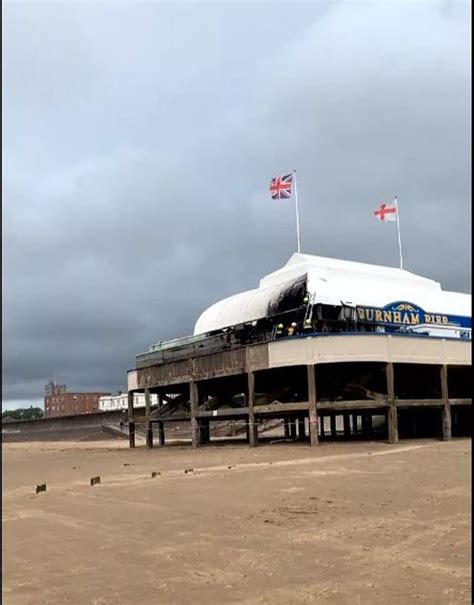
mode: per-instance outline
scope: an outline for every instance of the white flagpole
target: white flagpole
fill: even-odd
[[[297,242],[297,252],[299,253],[301,252],[300,231],[299,214],[298,203],[297,180],[296,170],[293,170],[294,191],[295,201],[296,220]]]
[[[400,264],[400,269],[403,269],[403,259],[402,252],[401,237],[400,226],[399,215],[398,198],[399,197],[395,196],[394,200],[396,208],[396,217],[398,237],[399,256]]]

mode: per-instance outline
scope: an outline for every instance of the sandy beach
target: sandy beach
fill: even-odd
[[[432,440],[406,441],[394,446],[383,443],[353,443],[327,444],[316,448],[295,444],[274,444],[251,449],[244,445],[210,446],[194,452],[188,446],[178,445],[149,451],[142,447],[129,451],[126,441],[12,443],[3,445],[3,605],[95,605],[240,603],[251,604],[329,603],[338,605],[427,603],[445,605],[470,603],[470,452],[471,440],[457,440],[447,443]],[[35,486],[46,482],[48,491],[35,495]],[[91,487],[89,481],[92,476],[101,476],[101,484]]]

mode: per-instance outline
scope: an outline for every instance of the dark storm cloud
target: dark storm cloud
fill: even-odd
[[[304,252],[395,265],[397,254],[393,226],[377,224],[370,213],[381,200],[399,195],[407,268],[442,281],[445,288],[470,290],[470,120],[469,7],[467,3],[338,3],[322,4],[251,4],[11,4],[6,6],[4,66],[5,109],[4,214],[4,401],[40,398],[46,377],[53,376],[73,389],[116,389],[125,387],[125,370],[133,365],[133,356],[158,339],[191,333],[196,316],[216,299],[256,285],[260,276],[281,266],[294,250],[294,217],[291,203],[272,203],[265,188],[271,175],[298,168]]]

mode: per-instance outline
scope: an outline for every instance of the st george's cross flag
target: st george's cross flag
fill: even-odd
[[[285,175],[276,177],[271,180],[269,188],[271,195],[272,199],[286,199],[291,198],[292,191],[293,175],[292,173]]]
[[[395,204],[391,205],[383,203],[382,202],[374,212],[374,216],[383,222],[393,222],[397,221],[397,205]]]

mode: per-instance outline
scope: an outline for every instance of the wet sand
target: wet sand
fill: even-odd
[[[126,441],[12,443],[3,445],[3,605],[105,605],[230,604],[399,604],[424,603],[445,605],[470,603],[470,446],[470,439],[445,443],[431,440],[409,441],[394,446],[383,443],[326,444],[316,448],[294,444],[274,444],[251,449],[244,445],[211,446],[192,452],[188,446],[171,446],[162,450],[128,449]],[[36,484],[47,483],[47,492],[35,495]],[[89,478],[100,474],[101,485],[90,487]],[[162,473],[152,480],[151,471]]]

